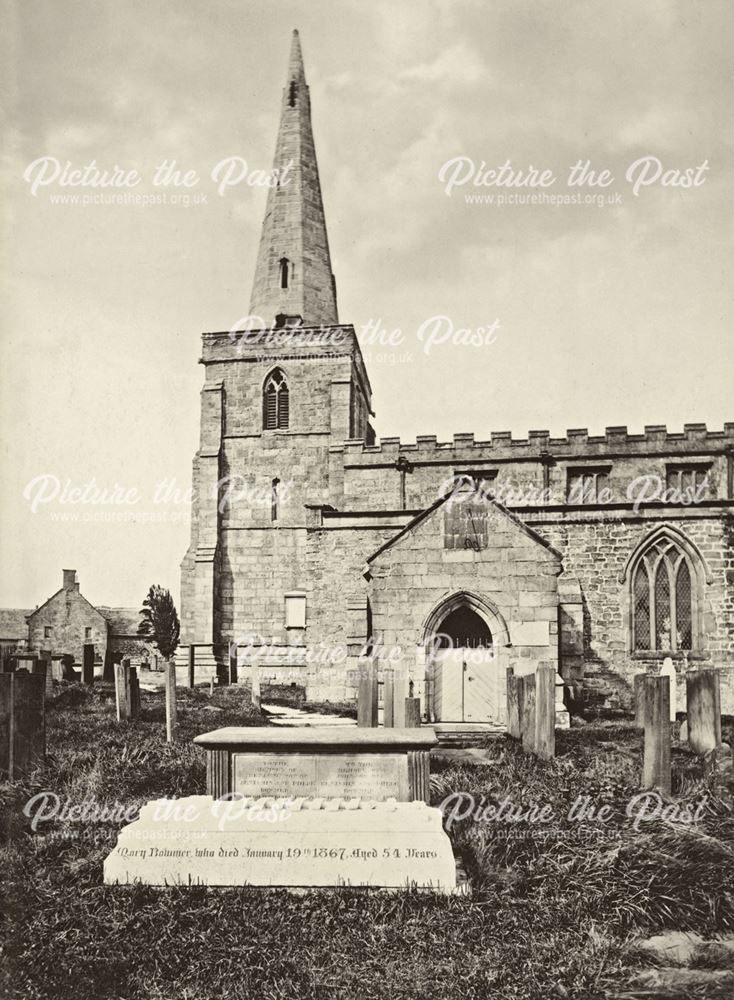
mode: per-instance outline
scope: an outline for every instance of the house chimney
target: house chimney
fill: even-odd
[[[76,570],[72,569],[63,569],[63,589],[65,590],[79,591],[79,585],[76,578]]]

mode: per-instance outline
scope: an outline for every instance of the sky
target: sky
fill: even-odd
[[[567,428],[664,425],[679,432],[685,422],[704,422],[714,431],[733,419],[732,131],[734,14],[728,0],[539,0],[279,1],[3,0],[3,183],[0,384],[1,467],[0,606],[33,608],[60,587],[62,567],[78,569],[82,592],[94,603],[138,607],[151,582],[179,591],[179,564],[187,546],[191,462],[198,443],[201,332],[231,329],[247,310],[267,189],[254,182],[271,164],[293,27],[300,30],[341,321],[381,332],[375,340],[362,333],[379,436],[437,436],[510,430],[520,439],[536,428],[562,437]],[[473,180],[507,163],[513,172],[547,171],[548,187],[475,186]],[[87,166],[139,180],[134,189],[62,184]],[[246,179],[219,191],[217,181],[231,156],[247,161]],[[569,186],[569,169],[584,161],[605,186]],[[162,162],[195,185],[153,184]],[[142,195],[137,204],[94,203],[93,195]],[[107,492],[97,504],[71,501],[95,489]],[[556,203],[517,203],[533,194]]]

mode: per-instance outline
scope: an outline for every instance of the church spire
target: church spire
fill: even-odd
[[[273,166],[277,184],[269,189],[251,298],[250,314],[264,318],[266,326],[301,323],[305,326],[337,324],[336,288],[332,271],[311,121],[309,91],[306,81],[298,32],[294,30],[287,75],[281,106],[281,115]]]

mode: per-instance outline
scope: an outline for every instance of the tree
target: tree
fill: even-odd
[[[142,618],[138,626],[138,636],[155,645],[165,660],[169,660],[174,654],[179,644],[180,624],[175,606],[169,591],[157,585],[152,585],[140,611]]]

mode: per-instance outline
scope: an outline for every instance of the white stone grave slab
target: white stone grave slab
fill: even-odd
[[[217,801],[208,796],[194,796],[177,800],[153,800],[142,808],[139,819],[121,830],[116,847],[104,862],[105,884],[143,883],[153,885],[175,885],[317,887],[359,886],[396,889],[412,886],[444,893],[457,892],[456,869],[450,841],[443,829],[441,811],[422,802],[368,801],[363,799],[289,798],[235,798]]]

